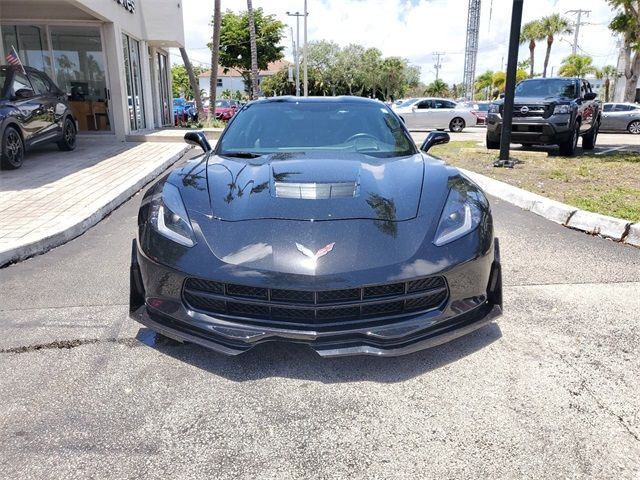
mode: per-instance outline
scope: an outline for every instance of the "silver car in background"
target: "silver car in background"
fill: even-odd
[[[631,103],[604,103],[600,129],[602,131],[627,131],[632,134],[640,134],[640,105]]]
[[[466,108],[449,99],[427,97],[420,99],[407,106],[399,106],[394,109],[395,113],[403,120],[409,129],[434,129],[441,130],[448,129],[452,132],[460,132],[466,127],[471,126],[475,126],[477,122],[477,117],[471,113],[470,108]]]

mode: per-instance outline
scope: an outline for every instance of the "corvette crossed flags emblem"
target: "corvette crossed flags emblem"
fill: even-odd
[[[333,242],[318,250],[315,254],[309,249],[298,243],[296,243],[296,246],[299,251],[306,256],[314,260],[317,260],[322,257],[331,252],[336,242]]]

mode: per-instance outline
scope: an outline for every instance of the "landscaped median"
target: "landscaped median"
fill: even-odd
[[[462,169],[488,193],[561,224],[593,234],[597,234],[640,247],[640,156],[636,153],[612,153],[600,155],[584,155],[573,157],[551,156],[545,151],[517,150],[511,151],[511,158],[516,160],[515,169],[496,168],[492,165],[498,155],[497,151],[479,147],[477,141],[462,141],[436,146],[429,152]]]

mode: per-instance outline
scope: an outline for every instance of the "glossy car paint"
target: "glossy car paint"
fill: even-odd
[[[9,79],[4,86],[0,85],[3,90],[0,94],[0,139],[8,126],[12,126],[18,130],[27,149],[41,143],[61,140],[63,132],[64,119],[73,117],[66,98],[66,94],[57,87],[44,73],[29,67],[25,67],[28,76],[37,75],[48,80],[52,87],[50,92],[43,94],[37,92],[29,98],[15,98],[11,89],[11,79],[16,71],[22,72],[11,66],[0,66],[7,74]]]
[[[345,154],[338,158],[318,153],[272,154],[253,159],[240,159],[221,156],[215,151],[196,157],[163,178],[143,198],[138,220],[139,228],[132,259],[132,317],[169,337],[198,343],[226,354],[238,354],[263,341],[280,340],[306,343],[322,355],[333,356],[356,354],[399,355],[443,342],[484,325],[501,313],[501,290],[499,256],[488,202],[483,203],[480,227],[441,248],[434,245],[434,236],[452,182],[466,181],[456,169],[419,151],[404,157],[383,160],[363,154]],[[406,316],[375,327],[355,328],[347,332],[316,329],[267,328],[193,310],[185,305],[180,294],[187,276],[249,286],[303,290],[330,290],[403,281],[437,274],[445,275],[450,299],[441,309]],[[149,201],[167,181],[179,188],[196,236],[197,244],[189,249],[158,234],[149,224]],[[309,200],[276,197],[274,184],[283,179],[293,182],[353,181],[359,186],[358,195],[348,198]],[[295,244],[300,244],[313,252],[333,243],[333,250],[313,262]],[[294,101],[342,101],[315,99]]]

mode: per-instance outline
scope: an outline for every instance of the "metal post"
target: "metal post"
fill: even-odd
[[[300,16],[297,16],[296,19],[297,24],[296,35],[296,92],[296,96],[300,96],[300,64],[299,53],[300,37],[299,32],[300,34],[300,29],[299,22]]]
[[[509,45],[506,76],[505,93],[502,116],[502,123],[499,161],[493,164],[497,166],[513,166],[509,159],[509,152],[511,136],[513,111],[517,64],[522,15],[523,5],[523,0],[513,0]]]
[[[307,19],[308,15],[307,6],[307,0],[305,0],[304,3],[304,45],[303,49],[304,71],[304,96],[307,97],[308,95],[308,85],[307,62]]]
[[[294,58],[296,70],[296,96],[300,96],[300,65],[298,52],[299,48],[299,18],[304,15],[298,12],[292,13],[287,10],[287,16],[295,16],[297,21],[297,25],[296,36],[297,34],[296,48],[294,52]]]

